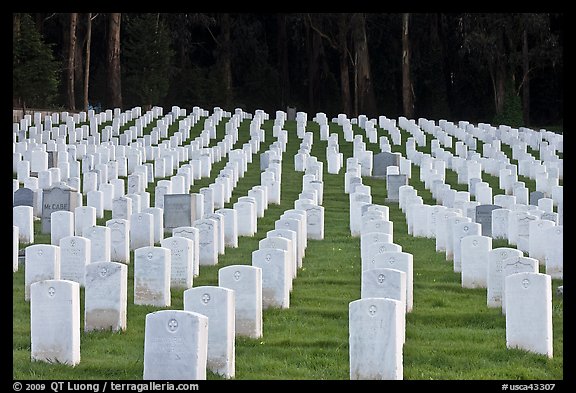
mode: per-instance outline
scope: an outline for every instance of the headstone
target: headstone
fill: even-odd
[[[529,272],[538,273],[539,268],[538,260],[529,257],[519,256],[513,256],[506,259],[502,262],[502,267],[503,283],[501,305],[502,303],[502,313],[505,314],[506,312],[506,296],[505,298],[506,290],[505,284],[506,282],[506,277],[512,274],[524,272]]]
[[[518,257],[523,256],[522,251],[508,247],[498,247],[489,251],[488,262],[487,285],[487,306],[491,308],[498,308],[502,306],[502,293],[504,284],[503,282],[504,278],[503,271],[503,261],[511,257]]]
[[[349,346],[350,380],[403,380],[403,345],[401,329],[402,311],[402,303],[397,300],[382,298],[363,298],[349,303]]]
[[[289,290],[290,286],[289,280],[292,279],[288,265],[288,253],[280,249],[264,249],[260,250],[256,250],[252,252],[252,266],[258,267],[262,269],[262,306],[263,310],[270,308],[289,308],[290,292]]]
[[[394,269],[402,271],[406,274],[406,312],[408,313],[412,311],[413,307],[413,255],[409,253],[400,251],[387,251],[377,254],[373,258],[373,262],[368,270],[371,269],[385,268]]]
[[[126,330],[127,324],[127,300],[128,268],[125,264],[114,262],[104,262],[93,262],[86,266],[85,296],[84,319],[84,331],[104,330],[106,331],[110,330],[114,332]]]
[[[193,251],[194,243],[190,239],[180,236],[171,236],[161,240],[161,246],[170,250],[171,254],[171,265],[170,284],[171,288],[182,288],[187,289],[193,287],[193,278],[194,274],[193,265]]]
[[[186,226],[191,226],[194,221],[200,217],[196,215],[196,204],[198,199],[196,194],[164,194],[164,203],[163,207],[164,211],[164,230],[168,232],[172,231],[174,228]]]
[[[489,253],[492,249],[492,237],[481,235],[470,235],[461,239],[461,283],[463,288],[487,288],[488,260]]]
[[[225,246],[233,248],[238,248],[238,234],[237,213],[235,209],[223,208],[216,211],[216,213],[222,214],[224,217],[224,242]]]
[[[149,213],[133,213],[130,218],[130,250],[135,250],[142,247],[147,247],[154,246],[154,230],[153,215]]]
[[[237,232],[238,236],[245,236],[250,237],[254,236],[257,231],[255,224],[256,216],[256,208],[255,203],[245,202],[236,202],[233,206],[234,210],[236,210],[237,220]]]
[[[172,236],[180,236],[185,237],[191,240],[193,244],[192,251],[192,261],[194,278],[199,275],[199,256],[200,252],[199,247],[199,229],[191,226],[189,227],[182,227],[174,228],[172,232]]]
[[[306,213],[307,233],[307,238],[314,240],[324,240],[324,214],[325,208],[322,206],[314,206],[306,205],[305,208]]]
[[[74,235],[81,236],[85,228],[91,227],[96,225],[96,208],[89,206],[80,206],[74,209]]]
[[[235,300],[234,291],[227,288],[215,286],[200,286],[185,290],[183,294],[184,304],[184,310],[199,313],[208,317],[208,338],[207,369],[227,379],[233,378],[235,374]]]
[[[200,266],[204,265],[211,266],[218,264],[218,248],[217,239],[218,235],[217,230],[217,221],[210,219],[201,219],[193,221],[193,226],[199,230],[199,262]]]
[[[106,221],[105,226],[110,228],[110,261],[128,264],[130,263],[130,221],[123,219],[111,219]]]
[[[361,281],[361,298],[386,298],[401,301],[403,318],[401,318],[401,327],[400,331],[402,335],[402,342],[405,342],[405,324],[406,302],[406,273],[397,269],[385,268],[376,268],[363,271]]]
[[[262,297],[262,269],[254,266],[242,265],[230,265],[218,270],[218,286],[228,288],[234,291],[235,301],[235,332],[236,336],[243,336],[251,338],[259,338],[263,336]]]
[[[538,219],[530,221],[529,225],[528,252],[528,256],[534,258],[538,260],[540,265],[545,265],[545,255],[546,245],[549,241],[545,234],[547,229],[555,226],[554,222],[547,220]]]
[[[386,190],[387,194],[386,201],[391,202],[398,203],[400,198],[399,193],[399,189],[400,187],[408,184],[408,180],[407,175],[403,174],[390,174],[386,176]]]
[[[476,206],[475,211],[475,217],[474,222],[481,224],[481,235],[486,236],[492,236],[492,211],[503,207],[496,205],[486,205],[484,204]]]
[[[461,222],[453,226],[453,266],[454,272],[462,272],[462,253],[461,240],[468,236],[477,235],[481,235],[481,225],[477,223],[471,222]]]
[[[551,277],[546,274],[525,272],[510,275],[506,277],[506,348],[518,348],[552,358],[553,354],[553,333]]]
[[[54,211],[51,216],[51,228],[50,232],[51,244],[56,245],[60,245],[60,239],[65,237],[74,235],[74,213],[69,211]]]
[[[34,244],[25,248],[25,300],[30,301],[30,287],[33,283],[44,280],[60,280],[60,248],[54,245],[40,244]]]
[[[167,307],[171,305],[170,277],[171,271],[171,257],[169,249],[162,247],[142,247],[134,250],[134,304],[139,305],[147,305],[161,307]]]
[[[13,207],[20,206],[29,206],[35,208],[38,202],[38,196],[36,192],[29,188],[23,187],[16,190],[13,195]]]
[[[147,207],[142,209],[142,213],[147,213],[152,214],[153,218],[153,243],[155,244],[160,243],[164,236],[163,210],[158,207]]]
[[[25,244],[33,244],[34,242],[33,207],[28,206],[17,206],[13,208],[13,224],[19,228],[19,242]]]
[[[50,233],[51,225],[51,212],[62,210],[74,212],[74,210],[79,204],[78,195],[70,188],[56,186],[54,187],[43,191],[42,202],[42,221],[41,232],[45,234]]]
[[[14,272],[18,271],[19,263],[19,228],[15,225],[13,225],[13,235],[12,250],[13,272]]]
[[[86,267],[91,263],[91,242],[89,239],[79,236],[68,236],[61,239],[58,245],[60,249],[60,279],[74,281],[79,283],[82,288],[85,284]]]
[[[508,239],[508,228],[509,224],[508,220],[511,210],[504,208],[500,208],[492,210],[491,237],[494,239]]]
[[[174,310],[160,310],[146,315],[144,346],[144,365],[143,380],[206,380],[208,343],[208,316],[188,311]]]
[[[373,164],[372,173],[372,177],[386,177],[387,171],[387,166],[400,166],[400,155],[395,153],[383,152],[374,155],[372,159]]]
[[[35,361],[41,361],[49,363],[59,363],[74,366],[80,363],[80,287],[78,283],[66,280],[52,279],[45,279],[32,284],[30,288],[30,317],[31,359]]]
[[[546,274],[551,276],[554,279],[563,279],[563,225],[557,225],[559,226],[554,226],[545,230],[544,236],[547,240],[545,248],[545,258]]]
[[[111,245],[111,229],[105,226],[94,225],[96,226],[86,227],[81,235],[81,236],[90,240],[91,250],[90,252],[91,262],[106,261],[110,261]]]
[[[540,199],[545,197],[545,196],[544,192],[540,191],[534,191],[529,193],[529,204],[531,205],[538,206],[538,202]]]

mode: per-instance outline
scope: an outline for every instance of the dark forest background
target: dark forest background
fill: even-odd
[[[531,127],[563,126],[563,14],[559,13],[13,13],[13,108],[53,108],[76,110],[162,106],[199,107],[210,109],[217,106],[230,111],[239,108],[252,112],[260,108],[270,113],[290,107],[313,114],[324,111],[330,118],[345,112],[350,118],[357,115],[458,120]]]

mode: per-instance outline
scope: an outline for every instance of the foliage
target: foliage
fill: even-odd
[[[500,114],[496,114],[491,124],[498,125],[507,125],[511,127],[517,128],[523,126],[523,115],[522,111],[521,98],[511,89],[509,89],[506,94],[504,98],[503,110]]]
[[[127,24],[123,45],[123,69],[126,93],[124,98],[128,104],[137,105],[142,105],[149,108],[155,105],[160,105],[168,92],[173,54],[170,44],[170,34],[163,19],[160,14],[146,13],[130,17]]]
[[[51,45],[44,42],[42,37],[37,30],[30,15],[25,13],[19,15],[19,26],[14,26],[17,31],[13,36],[13,97],[20,102],[23,107],[39,107],[46,108],[53,104],[57,91],[59,79],[59,63],[55,60],[51,50]]]

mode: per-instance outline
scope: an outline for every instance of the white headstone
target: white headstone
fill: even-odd
[[[171,288],[182,288],[187,289],[193,287],[193,278],[194,274],[193,267],[193,251],[194,243],[190,239],[180,236],[172,236],[161,240],[161,246],[170,250],[171,254],[171,267],[170,282]]]
[[[59,211],[55,211],[51,213],[51,231],[50,229],[51,244],[55,245],[59,245],[61,239],[65,237],[74,235],[74,213],[69,211],[61,210]]]
[[[135,250],[142,247],[147,247],[154,246],[154,216],[150,213],[138,212],[140,213],[133,213],[130,217],[130,250]]]
[[[33,220],[34,216],[33,211],[33,207],[29,206],[22,206],[13,206],[13,224],[19,228],[19,242],[25,244],[30,244],[34,243],[34,229]]]
[[[544,236],[547,240],[545,248],[545,258],[546,274],[550,275],[554,279],[563,279],[563,225],[559,225],[547,229],[544,233]]]
[[[193,222],[193,226],[199,230],[199,262],[200,266],[205,265],[212,266],[218,264],[218,246],[217,241],[218,237],[217,228],[217,221],[210,219],[201,219]]]
[[[174,310],[160,310],[146,315],[144,347],[144,365],[143,380],[206,380],[208,342],[208,316],[188,311]]]
[[[537,259],[541,265],[545,265],[545,254],[546,246],[549,241],[546,235],[546,230],[554,226],[555,226],[554,222],[547,220],[537,219],[529,222],[529,240],[528,238],[529,245],[528,252],[528,256]]]
[[[401,330],[402,326],[401,321],[403,317],[402,303],[397,300],[382,298],[363,298],[349,303],[349,344],[350,380],[403,380],[403,343]]]
[[[172,235],[185,237],[193,241],[192,254],[192,260],[194,277],[199,276],[199,253],[200,255],[199,246],[199,232],[198,228],[193,227],[180,227],[172,229]]]
[[[34,244],[25,248],[25,299],[26,301],[30,300],[30,287],[33,283],[44,280],[60,280],[60,248],[54,245],[40,244]]]
[[[503,282],[504,278],[503,271],[503,261],[508,258],[517,256],[518,257],[523,256],[522,251],[508,247],[498,247],[489,251],[488,260],[487,287],[487,306],[491,308],[498,308],[502,306],[502,293],[504,284]]]
[[[463,288],[487,288],[488,263],[488,257],[489,253],[492,249],[492,238],[488,236],[478,235],[470,235],[461,239],[461,283]]]
[[[170,277],[171,269],[171,257],[169,249],[162,247],[142,247],[134,250],[134,304],[139,305],[148,305],[160,307],[167,307],[171,305]]]
[[[85,284],[86,267],[91,263],[91,242],[89,239],[79,236],[68,236],[61,239],[59,243],[60,253],[60,279],[74,281],[79,283],[82,288]]]
[[[260,250],[256,250],[252,252],[252,266],[258,267],[262,269],[262,307],[264,310],[268,308],[289,308],[290,292],[290,280],[292,279],[288,265],[288,253],[280,249],[264,249]]]
[[[218,270],[218,286],[228,288],[234,291],[235,299],[235,332],[236,336],[244,336],[252,338],[259,338],[263,336],[262,297],[262,269],[254,266],[242,265],[230,265]]]
[[[413,307],[413,255],[409,253],[400,251],[385,251],[385,252],[374,255],[371,269],[385,268],[394,269],[402,271],[406,274],[406,312],[408,313],[412,311]]]
[[[519,256],[513,256],[502,261],[502,267],[503,283],[501,305],[502,303],[502,313],[506,314],[506,297],[505,299],[506,290],[505,285],[506,281],[506,277],[512,274],[526,272],[538,273],[539,267],[538,260],[529,257]]]
[[[506,276],[506,348],[517,348],[544,355],[552,359],[553,354],[552,302],[551,277],[547,274],[523,272]]]
[[[453,257],[453,266],[454,272],[462,272],[462,257],[461,259],[462,251],[461,242],[464,237],[475,235],[481,235],[481,224],[467,221],[469,222],[463,222],[453,225],[453,250],[454,248]]]
[[[199,313],[208,317],[208,338],[207,369],[228,379],[235,377],[235,301],[234,290],[216,286],[200,286],[185,290],[183,294],[184,304],[184,310]]]
[[[91,258],[91,262],[106,261],[111,261],[110,257],[111,253],[111,229],[105,226],[94,225],[96,226],[86,227],[81,235],[81,236],[90,239],[91,250],[90,254]]]
[[[30,316],[31,360],[42,361],[50,363],[61,363],[71,366],[77,365],[80,361],[80,287],[78,283],[66,280],[48,279],[33,283],[30,288]]]
[[[237,213],[235,209],[223,208],[216,211],[224,216],[224,240],[225,246],[234,248],[238,248],[238,232]]]
[[[127,265],[115,262],[94,262],[86,266],[84,329],[86,332],[96,330],[125,331],[127,326],[127,293],[128,269]]]

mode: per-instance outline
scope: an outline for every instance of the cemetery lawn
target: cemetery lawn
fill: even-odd
[[[385,180],[363,177],[363,183],[370,186],[374,204],[387,204],[394,227],[394,242],[413,255],[414,281],[414,310],[406,316],[406,340],[403,353],[403,372],[405,380],[563,380],[563,299],[555,293],[562,280],[553,280],[553,359],[506,347],[505,317],[499,309],[487,308],[486,289],[466,289],[461,286],[459,273],[454,273],[452,261],[446,261],[444,253],[435,252],[435,239],[415,238],[407,234],[406,219],[396,203],[385,203]],[[324,240],[308,240],[303,266],[294,280],[289,309],[268,309],[263,312],[263,337],[259,339],[236,338],[236,380],[349,380],[348,303],[360,298],[360,239],[349,234],[349,195],[344,193],[344,167],[337,176],[326,172],[326,141],[320,141],[318,124],[309,121],[307,130],[315,133],[311,153],[324,163],[324,187],[325,229]],[[161,308],[133,305],[133,254],[128,270],[128,306],[126,331],[118,333],[106,332],[84,333],[84,290],[81,288],[81,361],[76,367],[30,361],[30,304],[24,300],[24,265],[13,276],[13,380],[141,380],[143,375],[144,341],[144,324],[146,315]],[[240,237],[238,249],[227,248],[216,266],[200,266],[200,276],[194,278],[194,287],[218,284],[218,268],[234,264],[251,264],[251,254],[284,211],[292,208],[302,188],[302,172],[294,172],[294,158],[299,146],[295,121],[287,121],[284,127],[289,133],[287,151],[283,154],[281,206],[269,204],[264,217],[258,219],[258,233],[253,237]],[[236,187],[228,207],[260,181],[259,156],[275,139],[272,135],[273,115],[264,124],[266,139]],[[437,204],[419,180],[419,167],[413,164],[410,182],[428,204]],[[340,152],[347,158],[352,156],[352,143],[345,142],[341,127],[330,122],[330,132],[339,133]],[[211,177],[197,180],[190,191],[195,192],[211,183],[225,163],[224,159],[212,167]],[[172,290],[170,309],[183,310],[183,290]],[[240,124],[238,148],[249,139],[249,119]],[[466,186],[456,184],[457,175],[448,169],[446,179],[455,189],[466,190]],[[49,235],[40,235],[40,223],[36,222],[35,243],[50,243]],[[498,189],[498,179],[486,176],[495,195],[504,191]],[[218,127],[218,142],[224,135],[225,117]],[[509,246],[506,242],[494,240],[492,248]],[[192,130],[193,137],[201,132],[202,120]],[[366,149],[379,152],[378,145],[366,143]],[[97,221],[99,226],[112,217],[108,210],[104,218]],[[147,188],[154,203],[154,184]],[[521,179],[533,190],[535,184],[528,179]],[[208,371],[207,379],[222,379]],[[393,146],[393,150],[405,153],[402,146]],[[402,132],[402,142],[410,135]],[[176,121],[170,131],[177,130]],[[379,128],[380,136],[387,132]],[[27,246],[20,243],[21,251]]]

